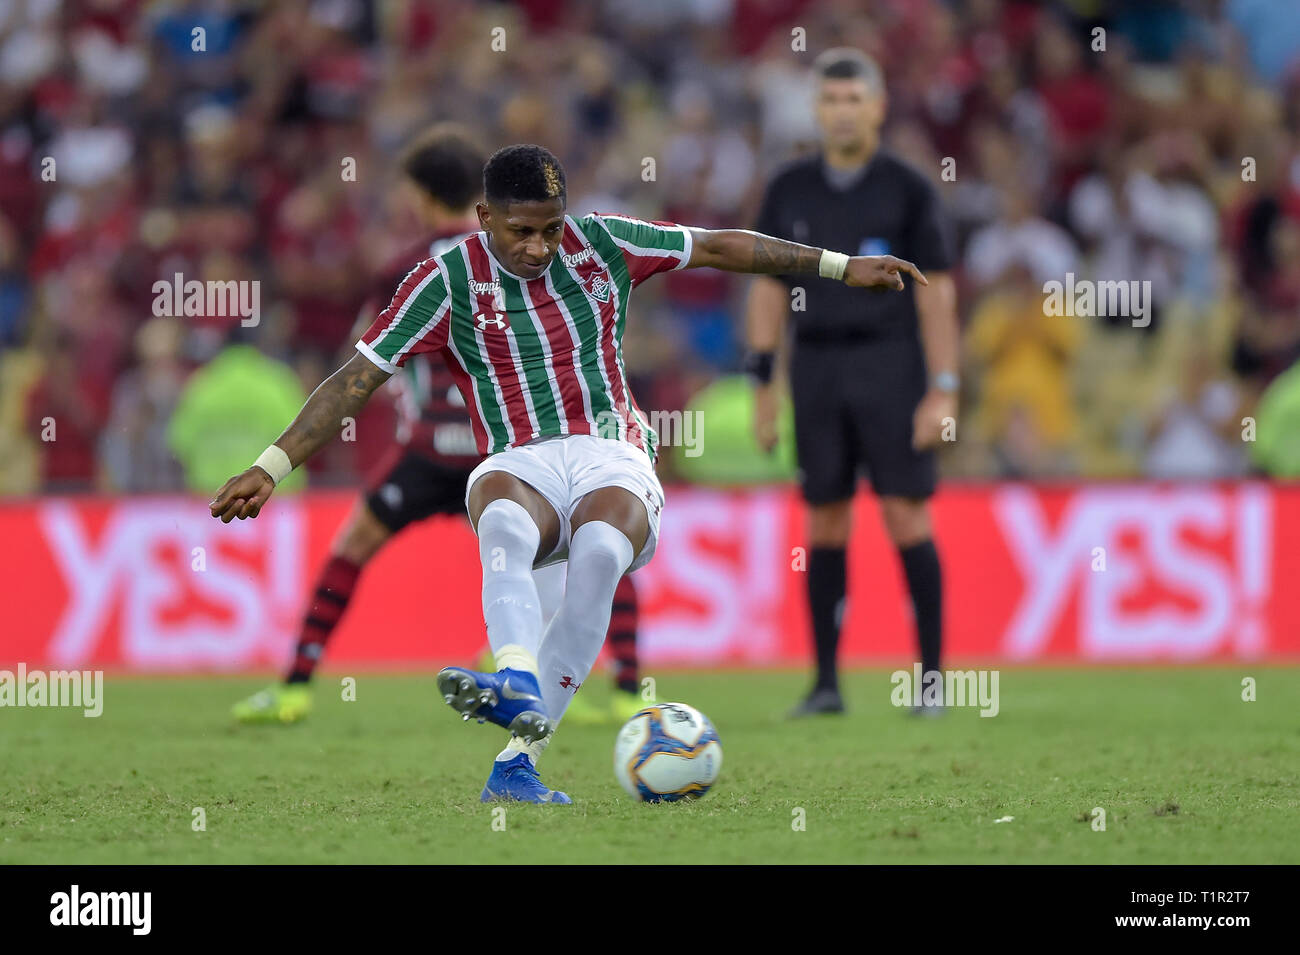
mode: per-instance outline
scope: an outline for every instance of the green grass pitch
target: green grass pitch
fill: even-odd
[[[848,716],[790,723],[780,716],[805,686],[805,675],[788,672],[665,672],[656,674],[660,699],[688,702],[711,716],[721,736],[725,762],[719,785],[698,803],[639,805],[622,794],[611,773],[614,728],[562,727],[541,764],[544,781],[573,795],[574,807],[509,806],[502,818],[476,799],[505,732],[489,725],[464,724],[437,699],[432,675],[356,675],[356,701],[344,702],[335,670],[316,680],[316,711],[303,725],[237,728],[228,721],[228,705],[260,684],[246,678],[107,678],[103,716],[88,720],[76,709],[0,709],[0,863],[450,863],[565,862],[932,863],[1293,863],[1300,861],[1300,668],[1242,666],[1233,668],[1002,669],[999,716],[981,719],[976,709],[954,710],[941,719],[915,720],[890,704],[888,670],[856,671],[845,677]],[[1242,702],[1244,676],[1257,680],[1257,702]],[[609,681],[594,673],[588,693],[599,699]],[[1105,832],[1091,825],[1094,806],[1106,810]],[[194,831],[194,808],[204,809],[206,830]]]

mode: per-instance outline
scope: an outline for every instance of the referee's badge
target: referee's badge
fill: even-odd
[[[872,237],[863,239],[860,244],[857,255],[861,256],[874,256],[890,254],[891,243],[885,238]]]

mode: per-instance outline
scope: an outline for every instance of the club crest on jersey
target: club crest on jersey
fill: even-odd
[[[490,328],[500,331],[503,331],[509,327],[508,321],[506,315],[500,312],[479,312],[473,317],[478,330],[484,331]]]
[[[606,303],[610,300],[611,290],[611,283],[606,272],[596,272],[583,281],[582,286],[585,292],[593,298],[602,303]]]

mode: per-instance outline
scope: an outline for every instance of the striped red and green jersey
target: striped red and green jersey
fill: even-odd
[[[439,355],[421,355],[405,364],[399,376],[394,376],[397,419],[396,440],[406,454],[416,454],[445,469],[468,472],[482,460],[466,411],[466,404],[451,372]],[[454,228],[435,232],[391,260],[371,284],[370,294],[361,310],[369,323],[390,301],[394,290],[413,266],[452,247],[467,237],[469,228],[459,224]]]
[[[479,452],[489,455],[545,436],[588,433],[626,441],[655,458],[657,437],[630,393],[621,349],[631,288],[652,275],[688,264],[692,242],[689,229],[673,223],[647,221],[619,215],[595,214],[578,219],[566,215],[562,242],[545,274],[529,281],[510,274],[495,260],[482,231],[418,265],[407,274],[390,303],[355,347],[385,371],[394,372],[412,355],[441,351],[468,405]]]

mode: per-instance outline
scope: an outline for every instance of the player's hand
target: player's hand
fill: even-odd
[[[756,385],[754,395],[754,413],[753,424],[755,440],[759,448],[765,453],[771,454],[778,442],[777,422],[779,413],[779,402],[775,386],[769,383],[765,385]]]
[[[889,255],[879,256],[857,256],[849,258],[843,279],[846,284],[857,287],[882,287],[898,290],[904,289],[903,273],[909,274],[922,285],[930,284],[919,269],[912,263]]]
[[[227,524],[233,519],[256,518],[276,486],[269,474],[260,467],[254,466],[225,482],[209,505],[212,516]]]
[[[945,427],[950,418],[955,424],[957,405],[956,396],[950,392],[930,389],[918,405],[914,413],[912,447],[918,451],[926,450],[939,444]]]

